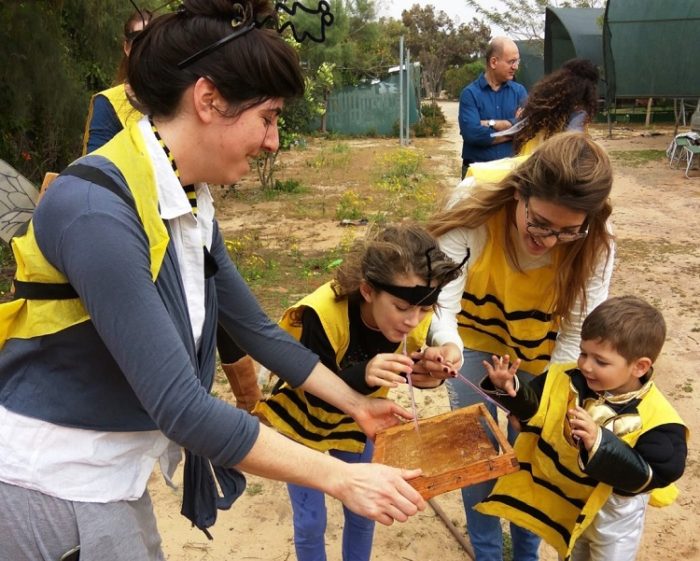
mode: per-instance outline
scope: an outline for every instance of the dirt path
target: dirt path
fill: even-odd
[[[700,290],[697,285],[700,268],[700,240],[695,227],[700,210],[700,179],[686,180],[680,170],[670,170],[664,161],[656,161],[639,166],[622,165],[615,158],[614,221],[618,243],[618,254],[611,294],[637,294],[662,307],[669,329],[668,340],[657,366],[657,383],[668,394],[696,436],[700,430],[698,418],[700,385],[695,378],[700,366]],[[296,559],[292,542],[291,511],[284,485],[251,476],[248,490],[230,511],[221,513],[213,531],[214,541],[210,542],[179,515],[180,493],[166,488],[158,475],[153,475],[150,487],[158,515],[165,550],[170,561],[241,560],[292,561]],[[700,560],[700,549],[697,532],[700,497],[700,456],[696,437],[691,435],[687,472],[680,482],[681,498],[667,509],[649,509],[640,561],[651,561],[675,559]],[[377,528],[373,558],[379,561],[463,561],[467,556],[436,515],[429,509],[404,524]],[[461,142],[456,125],[457,103],[443,103],[450,128],[442,139],[430,142],[431,154],[439,171],[436,180],[448,187],[458,182]],[[607,129],[591,131],[613,155],[618,151],[665,149],[670,139],[669,129],[659,136],[642,136],[639,130],[616,130],[614,138],[607,139]],[[337,501],[329,499],[327,546],[329,560],[341,560],[342,511]],[[419,393],[419,409],[425,418],[449,410],[444,390]],[[464,528],[464,516],[459,494],[453,491],[436,499],[454,524]],[[316,226],[313,235],[320,234],[320,239],[335,239],[335,234],[323,230],[335,228],[330,220],[327,226]],[[541,560],[554,561],[557,557],[549,547],[542,546]],[[229,208],[220,209],[232,228],[236,227],[234,212]],[[301,241],[312,232],[302,230],[294,232]],[[419,139],[413,145],[420,147],[425,144]],[[405,404],[405,394],[396,398]]]

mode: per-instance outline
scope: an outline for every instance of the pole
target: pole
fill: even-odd
[[[472,547],[459,530],[454,525],[442,509],[433,498],[428,500],[428,503],[434,511],[440,518],[468,555],[473,560],[475,560],[475,554]]]
[[[399,123],[400,143],[403,147],[404,141],[404,112],[403,95],[404,91],[403,84],[404,50],[404,37],[401,35],[399,48],[400,52],[399,79]]]
[[[406,48],[406,112],[405,110],[406,118],[405,143],[407,146],[410,142],[410,105],[411,93],[410,70],[410,50]]]

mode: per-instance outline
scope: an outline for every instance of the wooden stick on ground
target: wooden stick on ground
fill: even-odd
[[[454,525],[443,510],[436,502],[434,498],[428,500],[428,503],[434,511],[440,518],[463,548],[471,559],[475,561],[475,555],[472,547],[459,530]]]

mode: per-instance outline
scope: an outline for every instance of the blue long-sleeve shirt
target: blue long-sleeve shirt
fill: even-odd
[[[61,332],[31,339],[10,339],[0,353],[0,404],[13,411],[65,426],[105,431],[143,431],[158,428],[170,439],[221,466],[235,466],[250,452],[259,431],[257,420],[209,394],[197,376],[191,347],[194,346],[174,249],[170,246],[156,282],[151,279],[148,242],[138,215],[124,201],[103,187],[73,177],[59,177],[34,212],[35,237],[47,260],[66,276],[80,297],[91,319]],[[218,320],[242,348],[294,386],[304,383],[319,357],[302,346],[266,316],[229,258],[216,224],[210,252],[217,263],[219,272],[209,282],[217,297],[208,300],[218,310]],[[209,356],[203,378],[212,379],[216,309],[208,309],[199,354]],[[81,161],[100,168],[120,183],[120,177],[106,160],[89,156]]]
[[[86,153],[90,153],[104,145],[123,129],[123,127],[113,107],[108,99],[103,95],[97,94],[93,101],[92,113],[88,128],[87,148]]]
[[[476,80],[464,88],[460,96],[459,115],[459,121],[460,133],[463,139],[462,159],[467,163],[489,161],[511,156],[513,151],[512,142],[506,142],[494,144],[490,134],[494,131],[487,126],[481,126],[481,120],[508,120],[514,123],[516,110],[519,106],[523,105],[527,97],[527,90],[520,84],[513,81],[508,81],[501,86],[497,92],[493,90],[482,73]]]

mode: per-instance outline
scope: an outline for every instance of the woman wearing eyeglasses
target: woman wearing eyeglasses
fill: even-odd
[[[462,182],[446,208],[433,217],[427,229],[439,239],[441,249],[456,262],[461,262],[469,251],[470,256],[461,276],[445,286],[439,300],[440,313],[433,317],[430,334],[435,344],[461,340],[465,347],[462,374],[477,385],[485,376],[484,362],[494,355],[521,359],[519,375],[524,382],[543,372],[550,361],[573,361],[579,356],[580,325],[588,312],[607,297],[614,256],[614,246],[607,222],[612,210],[609,200],[612,183],[612,171],[609,159],[601,147],[581,133],[562,133],[547,140],[528,158],[497,184],[480,183],[472,177]],[[462,492],[467,516],[467,527],[478,561],[502,560],[502,533],[499,519],[477,513],[471,508],[487,495],[493,485],[488,483],[464,488]],[[514,561],[536,561],[539,538],[511,525]],[[466,384],[456,379],[448,381],[448,395],[453,409],[484,401]],[[514,440],[515,430],[509,427],[509,439]]]
[[[388,525],[425,509],[425,502],[406,480],[421,473],[374,464],[348,464],[287,439],[243,411],[209,394],[215,371],[215,332],[218,321],[244,350],[295,387],[308,391],[352,416],[369,436],[411,414],[388,400],[367,398],[349,387],[309,351],[267,317],[230,260],[219,231],[207,183],[234,183],[250,170],[248,159],[279,147],[277,121],[285,100],[304,94],[304,80],[295,50],[273,29],[261,28],[273,8],[268,1],[186,0],[178,11],[155,18],[133,41],[127,80],[144,109],[144,116],[62,172],[37,207],[26,234],[13,240],[18,266],[13,300],[0,306],[0,558],[25,561],[62,559],[79,547],[81,561],[161,561],[164,557],[147,486],[156,461],[170,478],[184,448],[183,515],[205,532],[215,523],[218,508],[229,508],[245,489],[244,472],[313,488],[334,496],[358,514]]]

